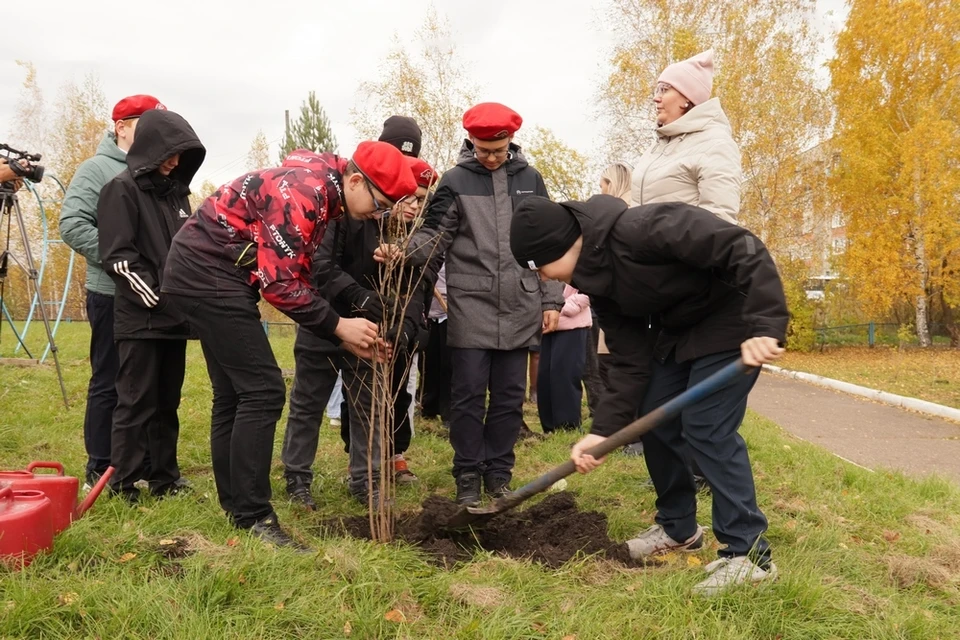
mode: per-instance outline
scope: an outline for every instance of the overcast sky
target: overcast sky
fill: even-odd
[[[310,0],[292,1],[208,0],[117,3],[105,0],[49,0],[28,10],[24,6],[8,12],[0,42],[0,142],[8,136],[23,74],[14,59],[32,60],[49,103],[55,102],[57,87],[70,80],[80,83],[88,72],[97,73],[110,105],[126,95],[150,92],[192,124],[209,153],[194,185],[207,178],[218,184],[243,172],[247,152],[258,128],[274,143],[282,136],[284,108],[295,114],[308,91],[315,90],[331,121],[343,154],[350,154],[358,139],[349,121],[359,82],[377,78],[379,66],[391,47],[393,33],[414,33],[430,0]],[[596,120],[595,90],[605,76],[612,37],[603,15],[609,0],[434,0],[438,12],[449,19],[460,57],[481,89],[480,99],[504,102],[522,114],[526,127],[549,127],[566,143],[588,154],[602,139],[602,124]],[[844,13],[842,0],[818,0],[820,27],[826,30],[838,28]]]

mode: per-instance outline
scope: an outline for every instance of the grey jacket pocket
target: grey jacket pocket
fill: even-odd
[[[450,289],[456,289],[464,291],[479,292],[487,292],[492,291],[493,285],[493,276],[483,275],[455,274],[447,274],[447,287]]]
[[[521,288],[528,293],[539,293],[541,289],[540,281],[538,277],[521,277],[520,282]]]

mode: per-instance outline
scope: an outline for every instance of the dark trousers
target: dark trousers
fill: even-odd
[[[378,412],[371,416],[375,372],[370,362],[353,356],[344,356],[342,373],[344,394],[348,410],[341,415],[342,423],[349,421],[346,433],[340,435],[348,435],[349,471],[348,489],[354,496],[365,497],[370,487],[372,471],[372,483],[375,488],[379,486],[383,443],[381,439],[383,415]],[[391,392],[396,392],[393,427],[394,437],[405,450],[409,445],[411,435],[407,418],[407,412],[412,398],[406,390],[406,381],[404,356],[398,354],[394,379],[391,383]],[[388,443],[389,448],[385,453],[387,457],[401,450]]]
[[[177,447],[179,432],[178,412],[185,369],[186,339],[125,339],[117,341],[119,364],[116,386],[118,400],[113,416],[113,427],[111,439],[111,462],[116,470],[110,484],[114,490],[130,494],[139,493],[133,484],[143,476],[148,480],[151,492],[161,494],[169,490],[180,476],[177,460]],[[151,464],[149,472],[144,472],[147,453]]]
[[[340,355],[331,352],[331,343],[320,338],[307,330],[298,330],[294,347],[295,363],[295,375],[290,393],[289,410],[281,455],[287,480],[300,477],[309,485],[313,478],[312,466],[315,460],[318,446],[320,429],[324,411],[335,386],[341,365]]]
[[[757,504],[755,487],[746,445],[738,431],[746,412],[747,398],[759,375],[758,369],[683,411],[680,417],[655,429],[643,437],[646,463],[657,494],[657,521],[673,540],[686,540],[696,531],[696,489],[693,476],[684,456],[687,447],[711,487],[713,498],[712,522],[716,538],[725,548],[718,553],[722,556],[752,555],[761,566],[770,559],[769,545],[763,536],[768,523]],[[737,359],[739,351],[711,355],[678,364],[672,355],[662,364],[654,361],[652,376],[643,405],[643,414],[648,413]]]
[[[271,503],[270,469],[276,424],[282,413],[285,400],[285,388],[281,373],[262,325],[256,295],[215,298],[184,297],[171,295],[171,299],[185,316],[199,336],[213,390],[213,403],[211,421],[211,445],[212,463],[220,504],[239,528],[247,528],[273,513]]]
[[[408,354],[397,354],[394,365],[394,377],[391,388],[395,394],[393,424],[393,454],[402,454],[408,451],[412,437],[412,430],[409,418],[409,409],[414,397],[407,391],[409,372],[406,368],[409,360]],[[351,450],[351,428],[356,415],[362,416],[365,421],[369,422],[366,416],[369,411],[371,397],[369,393],[363,395],[362,400],[366,400],[365,409],[358,414],[345,407],[341,409],[341,438],[348,454]],[[358,385],[372,386],[373,376],[373,369],[369,367],[359,367],[355,376],[358,380],[353,385],[355,389],[353,396],[358,396]],[[363,424],[359,427],[362,433],[368,433],[369,424]],[[350,405],[350,396],[344,392],[344,405]]]
[[[589,343],[589,327],[555,332],[544,335],[541,343],[540,362],[538,374],[538,412],[544,432],[548,433],[557,429],[579,427],[581,423],[581,410],[583,390],[582,379],[585,366],[587,344]]]
[[[114,339],[114,297],[87,290],[86,309],[91,331],[90,350],[91,377],[89,382],[84,421],[84,442],[88,459],[86,467],[86,474],[102,474],[111,463],[111,437],[113,425],[113,415],[117,402],[116,380],[119,367],[119,357]]]
[[[439,416],[444,422],[450,419],[450,403],[452,368],[450,349],[447,345],[447,328],[448,321],[440,322],[431,319],[429,323],[429,338],[426,348],[421,357],[422,369],[421,384],[422,388],[421,405],[421,414],[426,417]]]
[[[600,328],[595,312],[593,318],[593,323],[590,329],[589,338],[586,342],[585,364],[583,378],[583,385],[586,391],[589,415],[593,416],[601,399],[604,387],[601,377],[598,351]]]
[[[608,353],[606,354],[598,354],[598,368],[601,384],[604,390],[608,389],[610,385],[611,360],[612,356]]]
[[[526,365],[529,349],[523,348],[510,351],[479,349],[451,348],[452,370],[450,441],[454,450],[453,471],[455,476],[471,471],[510,477],[515,461],[514,448],[522,423],[522,409],[525,391]],[[489,406],[486,400],[489,389]]]

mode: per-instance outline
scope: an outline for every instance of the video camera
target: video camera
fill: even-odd
[[[38,163],[41,159],[41,154],[32,154],[15,149],[5,144],[0,144],[0,152],[5,152],[1,157],[7,160],[7,164],[16,175],[36,183],[42,180],[44,173],[44,167]]]

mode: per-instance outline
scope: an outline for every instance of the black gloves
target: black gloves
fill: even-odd
[[[373,322],[378,324],[383,321],[384,311],[384,306],[378,293],[364,288],[359,285],[354,285],[343,291],[344,298],[348,303],[352,312]],[[389,305],[394,304],[391,298],[384,301]]]
[[[418,327],[416,322],[411,316],[405,316],[403,320],[387,331],[385,338],[386,342],[391,343],[395,350],[404,351],[411,353],[415,350],[417,344],[418,332]]]

